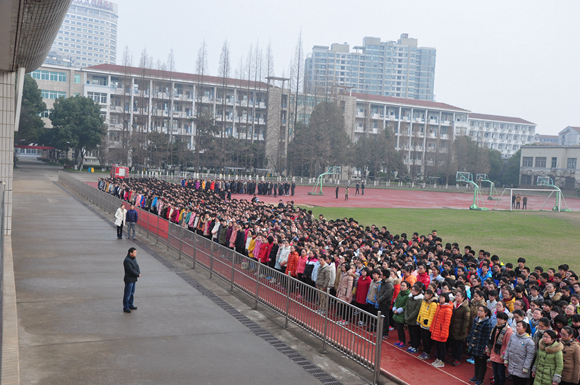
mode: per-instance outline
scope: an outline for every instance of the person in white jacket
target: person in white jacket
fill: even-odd
[[[122,234],[123,228],[125,224],[126,218],[126,214],[127,210],[124,207],[122,203],[121,205],[117,210],[115,214],[115,224],[117,227],[117,239],[122,239]]]

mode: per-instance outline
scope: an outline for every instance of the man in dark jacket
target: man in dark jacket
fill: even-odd
[[[389,330],[390,322],[390,311],[394,290],[393,281],[390,277],[390,271],[387,269],[382,269],[383,280],[382,281],[377,296],[377,301],[379,305],[379,310],[384,317],[383,326],[383,339],[388,339]]]
[[[130,210],[128,210],[126,214],[127,234],[127,239],[131,239],[131,230],[133,234],[132,237],[133,241],[135,238],[135,226],[138,220],[138,212],[135,210],[134,205],[130,205]]]
[[[133,247],[128,250],[128,253],[123,263],[125,273],[124,278],[125,286],[123,298],[123,311],[127,313],[131,313],[131,310],[135,310],[138,308],[133,305],[134,296],[135,290],[135,285],[138,279],[141,275],[139,266],[136,260],[137,250]]]

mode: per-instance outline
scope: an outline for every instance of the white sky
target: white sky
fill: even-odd
[[[144,47],[156,59],[166,60],[170,49],[174,49],[177,71],[194,72],[198,49],[205,38],[211,75],[217,75],[219,56],[224,40],[228,41],[233,76],[241,58],[246,56],[250,46],[258,42],[265,52],[268,41],[272,43],[275,75],[286,74],[301,30],[304,54],[311,52],[312,46],[347,42],[352,46],[361,45],[364,36],[380,37],[382,41],[397,40],[402,32],[418,40],[419,46],[436,47],[435,92],[436,100],[480,113],[519,117],[538,124],[537,133],[555,134],[568,125],[580,126],[580,0],[440,0],[370,1],[324,0],[296,0],[290,1],[256,0],[249,1],[229,0],[198,1],[178,0],[115,0],[119,5],[119,15],[117,64],[121,64],[123,49],[129,46],[135,66]]]

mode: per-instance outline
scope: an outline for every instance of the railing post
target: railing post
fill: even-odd
[[[234,291],[234,287],[235,269],[235,262],[236,254],[235,250],[233,250],[231,251],[232,255],[232,263],[231,280],[231,284],[230,293],[233,293]]]
[[[181,226],[178,227],[180,228],[179,235],[179,254],[178,259],[181,259],[182,251],[183,236],[183,232],[184,228]]]
[[[254,309],[256,310],[258,306],[258,300],[259,292],[261,269],[262,265],[258,261],[258,267],[256,275],[256,283],[255,302]]]
[[[325,304],[324,315],[325,319],[324,332],[323,342],[322,353],[326,354],[327,333],[328,327],[328,323],[329,319],[328,318],[329,298],[329,290],[327,287],[325,291],[321,291],[325,297]]]
[[[198,235],[194,233],[193,240],[193,246],[192,263],[192,269],[195,269],[196,259],[196,250],[197,252],[196,243],[196,239]]]
[[[286,307],[286,313],[285,324],[284,328],[287,329],[288,327],[289,316],[290,296],[291,288],[294,284],[293,280],[292,280],[291,276],[288,275],[288,277],[284,277],[282,278],[286,278],[288,283],[286,291],[287,296]]]
[[[376,342],[375,348],[374,375],[373,384],[377,385],[379,380],[381,367],[382,344],[382,340],[383,330],[384,324],[383,326],[384,317],[382,316],[380,311],[378,311],[377,316]]]
[[[215,242],[212,240],[210,240],[211,244],[210,249],[210,267],[209,278],[212,279],[213,273],[213,268],[214,250],[214,246]]]
[[[156,229],[156,244],[158,244],[159,238],[159,216],[156,216],[157,220]]]

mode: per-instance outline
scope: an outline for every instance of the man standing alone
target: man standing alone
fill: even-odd
[[[130,210],[128,210],[126,214],[127,234],[127,239],[131,239],[131,230],[133,234],[132,237],[133,241],[135,238],[135,224],[137,223],[138,219],[138,212],[134,209],[134,205],[130,205]]]
[[[137,250],[133,247],[128,250],[128,253],[123,263],[125,273],[124,278],[125,285],[123,299],[123,311],[127,313],[131,313],[131,310],[135,310],[138,308],[133,305],[135,289],[136,282],[141,275],[139,266],[136,260]]]
[[[336,199],[338,199],[339,189],[339,185],[337,184],[335,192],[336,196]]]

